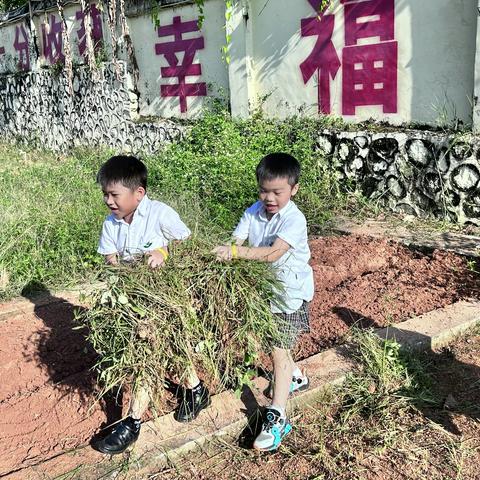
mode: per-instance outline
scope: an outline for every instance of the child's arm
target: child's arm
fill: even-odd
[[[169,242],[177,242],[185,240],[191,235],[191,232],[182,220],[177,212],[166,204],[162,204],[162,211],[159,220],[159,227],[165,239]],[[146,252],[147,264],[152,268],[156,268],[162,265],[166,260],[169,254],[168,247],[169,246],[165,245],[164,246],[155,248],[153,250]]]
[[[218,259],[223,260],[230,260],[233,258],[244,258],[244,259],[270,262],[274,262],[280,258],[291,248],[289,244],[281,238],[277,238],[271,247],[250,247],[242,246],[243,240],[235,239],[235,245],[229,245],[216,247],[213,251],[217,256]]]
[[[98,247],[97,252],[104,256],[106,264],[116,265],[119,263],[118,258],[118,254],[116,244],[115,244],[111,230],[111,223],[107,217],[103,224]]]

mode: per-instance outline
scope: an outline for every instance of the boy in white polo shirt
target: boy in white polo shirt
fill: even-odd
[[[283,153],[274,153],[264,157],[257,166],[256,175],[259,188],[259,200],[245,211],[233,234],[235,241],[233,245],[216,247],[214,251],[219,259],[228,260],[236,257],[272,263],[284,288],[280,304],[270,306],[277,319],[282,342],[274,348],[272,354],[274,377],[272,403],[265,411],[262,428],[253,445],[255,449],[268,451],[277,449],[285,435],[291,431],[291,425],[286,415],[286,406],[288,397],[291,392],[308,388],[308,378],[304,376],[292,359],[290,352],[300,334],[309,330],[308,302],[312,300],[314,292],[313,273],[309,264],[310,254],[307,238],[307,226],[305,217],[291,199],[297,193],[299,186],[300,165],[293,156]],[[248,238],[249,246],[241,246]]]
[[[168,245],[170,241],[187,239],[191,232],[179,217],[178,213],[166,204],[148,198],[146,194],[147,184],[147,168],[137,157],[127,156],[114,156],[101,166],[97,176],[97,182],[101,185],[105,202],[111,213],[104,222],[97,252],[105,256],[107,263],[117,264],[119,260],[132,260],[139,255],[145,255],[149,266],[153,268],[161,266],[168,257]],[[120,454],[130,445],[137,440],[140,430],[142,416],[148,408],[150,396],[146,388],[140,388],[131,402],[128,416],[120,422],[102,439],[93,444],[94,448],[106,454]],[[210,404],[210,396],[207,389],[194,372],[188,374],[188,380],[181,390],[182,396],[173,417],[178,421],[185,422],[193,420],[201,410]]]

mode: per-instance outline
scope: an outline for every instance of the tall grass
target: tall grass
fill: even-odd
[[[233,121],[223,110],[214,110],[192,125],[186,137],[177,143],[161,148],[157,154],[143,159],[149,168],[149,196],[179,206],[180,212],[187,224],[194,225],[199,211],[218,227],[229,232],[238,220],[243,210],[257,199],[255,167],[261,157],[268,153],[282,151],[296,155],[303,167],[301,187],[296,200],[306,215],[311,226],[321,225],[335,210],[345,206],[345,196],[340,191],[333,164],[315,148],[317,134],[323,125],[318,121],[296,118],[283,122],[265,119],[258,115],[246,121]],[[96,173],[102,162],[115,153],[104,150],[77,150],[66,156],[0,144],[0,207],[2,214],[0,221],[0,298],[5,299],[19,294],[25,287],[38,288],[41,284],[49,288],[61,288],[93,278],[102,260],[95,252],[103,218],[108,212],[102,204],[101,192],[95,184]]]
[[[219,263],[212,254],[213,240],[194,236],[180,244],[171,246],[171,253],[163,267],[153,271],[143,263],[106,268],[104,275],[105,283],[92,294],[90,307],[79,311],[77,318],[80,324],[88,329],[88,339],[99,354],[98,369],[102,394],[116,387],[133,384],[134,389],[140,386],[158,391],[154,398],[161,398],[165,376],[181,383],[194,372],[202,372],[205,381],[213,389],[229,386],[237,386],[245,382],[248,372],[256,362],[260,352],[267,351],[278,336],[269,301],[276,301],[280,288],[270,264],[241,260]]]

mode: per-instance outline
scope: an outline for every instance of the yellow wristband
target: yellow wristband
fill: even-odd
[[[235,244],[231,244],[231,250],[232,258],[237,258],[238,256],[237,245]]]
[[[164,258],[165,261],[167,259],[169,254],[168,255],[168,251],[163,247],[158,248],[156,250],[160,252]]]

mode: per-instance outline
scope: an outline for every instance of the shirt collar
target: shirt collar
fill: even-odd
[[[135,213],[137,213],[142,217],[146,215],[148,210],[149,204],[150,206],[151,201],[148,197],[146,193],[138,206]]]

